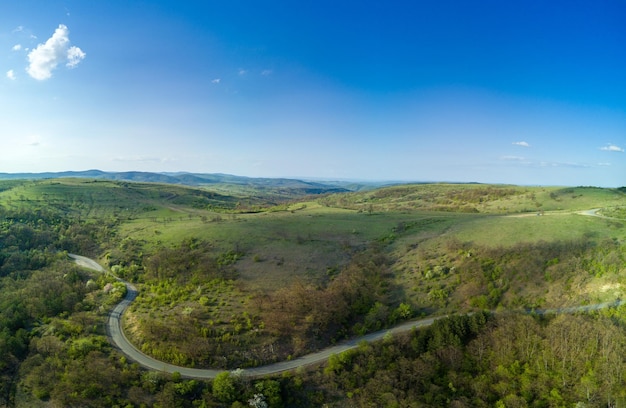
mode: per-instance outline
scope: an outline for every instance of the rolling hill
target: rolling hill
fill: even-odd
[[[352,182],[337,182],[327,183],[322,181],[318,182],[284,178],[257,178],[238,176],[220,173],[216,174],[192,173],[181,172],[177,173],[160,173],[135,171],[119,172],[108,172],[95,170],[33,173],[0,173],[0,179],[30,179],[83,178],[156,183],[176,184],[199,187],[206,186],[218,187],[231,190],[235,187],[239,190],[259,190],[265,192],[288,192],[295,195],[323,194],[349,191],[351,189],[361,189],[366,185]]]

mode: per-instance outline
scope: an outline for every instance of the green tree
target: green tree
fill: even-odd
[[[234,401],[236,396],[236,391],[235,382],[233,378],[229,372],[222,372],[217,375],[213,381],[212,393],[215,398],[221,402],[229,403]]]
[[[255,384],[255,388],[259,394],[263,396],[265,401],[269,407],[274,408],[283,408],[283,402],[281,394],[281,387],[279,382],[275,380],[268,380],[270,379],[258,382]]]

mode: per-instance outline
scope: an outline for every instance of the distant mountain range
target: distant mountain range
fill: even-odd
[[[32,179],[77,178],[85,178],[141,182],[176,184],[191,186],[235,186],[254,189],[282,189],[300,192],[302,194],[321,194],[363,190],[381,186],[383,183],[374,183],[343,181],[309,181],[285,178],[255,178],[223,174],[184,173],[159,173],[134,171],[124,172],[107,172],[98,170],[50,172],[38,173],[0,173],[0,179]]]

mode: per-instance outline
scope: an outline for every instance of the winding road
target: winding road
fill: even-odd
[[[114,345],[129,358],[147,369],[170,373],[180,373],[181,377],[199,379],[212,379],[225,370],[217,369],[198,369],[178,366],[157,360],[145,354],[135,347],[127,338],[122,329],[121,316],[137,295],[137,288],[130,283],[119,278],[114,277],[126,286],[127,292],[125,298],[110,312],[106,325],[106,331]],[[357,347],[361,341],[371,342],[383,339],[384,335],[405,332],[416,328],[430,326],[434,321],[447,316],[439,316],[405,322],[392,328],[382,330],[342,342],[338,344],[304,356],[290,360],[263,366],[244,369],[242,375],[248,377],[260,377],[272,375],[325,361],[333,354],[338,354]],[[555,313],[564,314],[596,310],[624,304],[626,300],[618,300],[613,302],[554,309],[542,309],[527,311],[527,313],[544,314],[551,314]],[[92,259],[83,256],[72,254],[68,254],[78,265],[98,272],[107,273],[106,269]],[[582,215],[603,217],[597,214],[598,208],[577,213]]]
[[[170,373],[179,372],[183,378],[212,379],[225,370],[217,369],[198,369],[178,366],[157,360],[145,354],[135,347],[127,338],[122,329],[121,315],[138,294],[135,286],[115,276],[118,281],[125,284],[127,291],[125,298],[110,312],[106,325],[106,332],[115,346],[130,359],[147,369]],[[363,341],[370,342],[380,340],[389,333],[393,334],[408,331],[414,328],[429,326],[436,320],[446,316],[440,316],[405,322],[397,326],[355,338],[324,349],[314,353],[290,360],[263,366],[244,369],[241,375],[249,377],[260,377],[272,375],[325,361],[333,354],[338,354],[357,347],[359,343]],[[78,265],[99,272],[106,273],[106,269],[90,258],[74,254],[68,254]]]

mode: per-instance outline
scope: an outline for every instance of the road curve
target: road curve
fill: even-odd
[[[138,296],[136,287],[118,277],[114,278],[125,284],[127,291],[125,298],[110,312],[106,325],[106,330],[111,340],[118,349],[130,359],[147,369],[170,373],[180,373],[181,377],[199,379],[212,379],[225,370],[217,369],[200,369],[178,366],[154,359],[137,349],[126,337],[122,329],[121,317],[127,307]],[[391,328],[382,330],[342,342],[338,344],[304,356],[289,360],[263,366],[244,369],[242,375],[248,377],[260,377],[277,374],[301,367],[323,362],[334,354],[338,354],[357,347],[361,341],[371,342],[383,339],[385,335],[409,331],[415,328],[430,326],[437,320],[448,316],[440,316],[408,321]],[[526,313],[543,314],[570,314],[578,312],[584,312],[622,305],[626,303],[623,299],[613,302],[554,309],[541,309],[527,310]],[[67,254],[79,265],[100,272],[108,272],[102,266],[92,259],[83,256],[72,254]]]
[[[200,379],[210,379],[227,370],[215,369],[198,369],[178,366],[157,360],[145,354],[135,347],[127,338],[122,329],[121,317],[125,310],[137,295],[136,287],[118,277],[114,277],[119,281],[125,284],[127,291],[125,298],[110,312],[106,325],[106,330],[111,340],[118,349],[130,359],[136,362],[145,368],[170,373],[179,372],[182,377]],[[342,342],[314,353],[297,358],[268,365],[244,369],[242,375],[249,377],[259,377],[272,375],[325,361],[333,354],[338,354],[357,347],[361,341],[370,342],[380,340],[388,333],[395,333],[404,332],[419,327],[430,326],[440,316],[406,322],[395,327],[368,334],[357,338]],[[77,264],[83,267],[100,272],[106,272],[105,268],[90,258],[74,254],[68,254]]]

